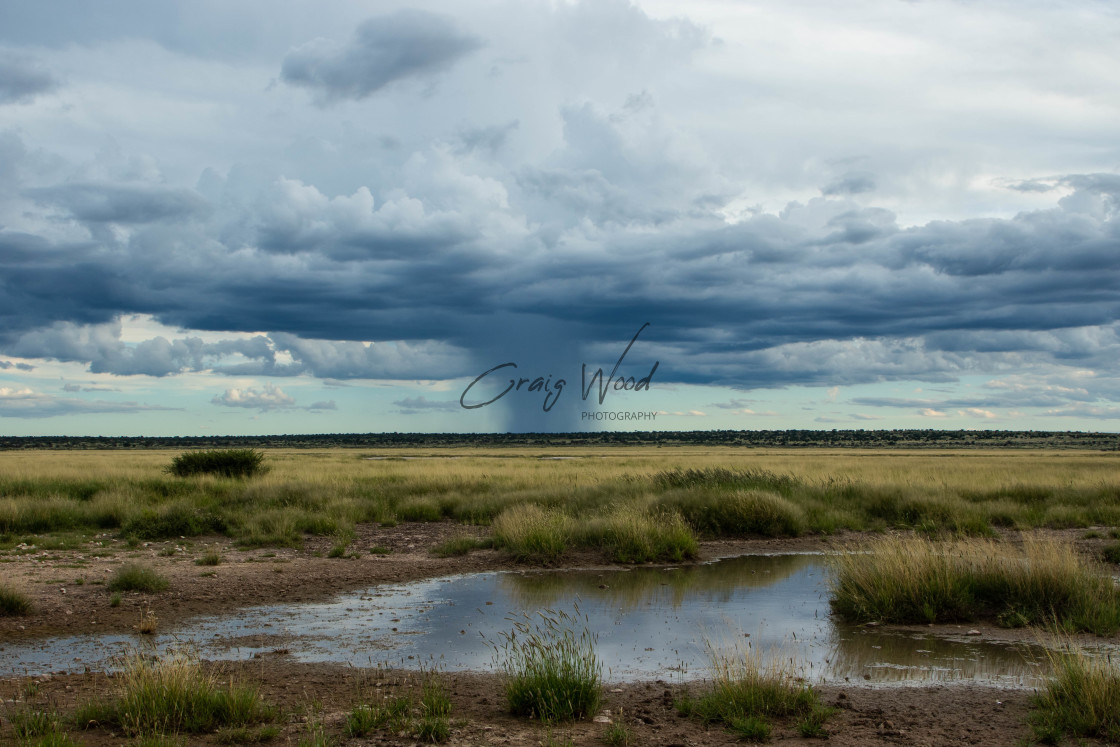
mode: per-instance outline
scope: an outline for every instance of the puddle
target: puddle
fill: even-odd
[[[501,633],[512,629],[511,617],[546,609],[572,610],[575,604],[597,636],[597,650],[607,681],[699,679],[707,674],[709,644],[721,650],[748,647],[801,661],[803,675],[813,682],[853,680],[870,684],[952,682],[975,682],[1017,688],[1039,686],[1043,667],[1040,649],[987,643],[963,637],[907,634],[839,624],[829,616],[824,560],[819,554],[736,557],[698,566],[601,571],[471,574],[375,588],[324,603],[259,606],[226,615],[198,617],[165,634],[143,639],[158,650],[186,643],[211,660],[283,655],[298,661],[439,668],[446,670],[490,670]],[[112,658],[139,644],[136,636],[91,635],[26,641],[0,646],[0,674],[28,674],[110,668]]]

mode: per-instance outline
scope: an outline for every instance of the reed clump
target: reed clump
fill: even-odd
[[[902,537],[894,536],[872,541],[861,552],[837,554],[832,560],[831,605],[834,612],[847,620],[905,623],[928,623],[990,619],[1011,627],[1026,624],[1056,624],[1061,630],[1109,635],[1120,628],[1120,594],[1110,578],[1096,563],[1078,554],[1071,545],[1054,540],[1029,537],[1020,544],[981,539],[931,540],[920,536]]]
[[[514,619],[513,631],[501,634],[501,643],[495,647],[500,666],[506,677],[505,692],[507,705],[511,714],[535,718],[547,723],[579,719],[594,713],[602,699],[601,664],[594,650],[596,637],[588,628],[577,607],[574,612],[542,610],[533,618]]]

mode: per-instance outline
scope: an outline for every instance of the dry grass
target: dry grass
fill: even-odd
[[[636,516],[680,515],[696,535],[783,535],[897,527],[990,537],[994,528],[1120,526],[1120,455],[1109,453],[989,451],[926,452],[791,450],[704,447],[520,448],[501,449],[333,450],[268,450],[269,473],[248,481],[206,475],[185,479],[165,474],[169,451],[9,452],[0,454],[0,547],[35,534],[114,532],[147,540],[223,532],[245,546],[299,546],[306,534],[338,535],[361,523],[447,520],[486,525],[522,507],[613,522],[621,529]]]
[[[1120,628],[1120,594],[1108,574],[1065,542],[1027,537],[1021,545],[982,539],[935,541],[918,536],[884,538],[867,543],[862,552],[837,554],[833,559],[832,608],[839,616],[858,621],[876,620],[901,623],[942,622],[988,618],[1009,626],[1053,623],[1066,630],[1110,634]]]

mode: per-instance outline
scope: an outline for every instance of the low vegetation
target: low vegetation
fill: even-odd
[[[1053,744],[1059,743],[1063,737],[1100,739],[1112,744],[1120,742],[1120,670],[1117,663],[1109,659],[1088,656],[1083,650],[1069,646],[1065,651],[1051,656],[1053,676],[1039,694],[1034,697],[1031,725],[1036,738],[1041,742]]]
[[[155,661],[137,654],[128,659],[123,671],[115,679],[117,692],[107,701],[90,703],[80,709],[74,719],[83,726],[97,725],[119,728],[130,736],[160,735],[210,732],[223,727],[240,727],[274,720],[275,712],[260,701],[256,688],[231,682],[220,683],[215,675],[208,673],[194,657],[182,653],[171,655]]]
[[[418,698],[411,695],[403,695],[385,699],[374,705],[365,703],[355,706],[348,714],[344,730],[345,736],[359,738],[366,737],[378,730],[386,730],[395,735],[409,734],[423,743],[442,743],[450,739],[450,720],[452,704],[440,679],[434,673],[425,673]]]
[[[119,592],[132,591],[154,593],[168,589],[169,581],[157,572],[152,569],[136,563],[128,563],[121,566],[105,586],[111,592]]]
[[[261,474],[265,471],[263,453],[254,449],[228,449],[222,450],[188,451],[175,457],[167,469],[171,474],[181,477],[188,477],[196,475],[216,475],[225,477],[246,478]]]
[[[503,635],[495,650],[501,670],[505,675],[505,697],[509,711],[515,715],[536,718],[547,724],[583,718],[594,713],[602,699],[601,666],[594,649],[595,637],[588,629],[577,608],[574,613],[546,610],[538,612],[535,618],[527,617],[515,621],[512,631]]]
[[[13,587],[6,585],[0,585],[0,616],[16,616],[29,615],[32,609],[32,603],[30,597],[23,592]]]
[[[774,720],[792,721],[801,735],[808,737],[828,737],[824,724],[833,711],[821,704],[814,689],[795,672],[789,660],[775,655],[763,656],[753,649],[736,648],[730,652],[711,652],[712,684],[698,697],[685,697],[677,702],[678,712],[683,716],[697,719],[705,724],[722,724],[741,739],[758,742],[769,740]]]
[[[842,618],[863,622],[929,623],[989,619],[1010,627],[1032,624],[1054,624],[1065,631],[1108,635],[1120,629],[1120,593],[1109,575],[1065,542],[1027,537],[1021,545],[981,539],[939,541],[913,536],[883,538],[869,543],[862,552],[837,554],[834,559],[831,607]]]
[[[337,538],[331,548],[338,558],[354,554],[348,543],[359,525],[391,527],[402,521],[447,521],[491,527],[494,546],[529,562],[552,563],[570,549],[593,548],[620,562],[673,562],[693,556],[698,540],[720,537],[773,536],[910,529],[932,536],[991,537],[1003,528],[1120,527],[1120,470],[1113,454],[1080,452],[950,451],[753,451],[730,448],[571,447],[549,446],[549,455],[571,458],[543,460],[535,447],[457,450],[453,460],[438,452],[411,459],[375,458],[361,451],[269,451],[267,474],[258,468],[250,480],[240,465],[263,465],[264,453],[250,448],[183,452],[175,458],[182,468],[168,469],[166,451],[0,452],[0,552],[24,545],[82,546],[91,536],[110,533],[138,548],[143,541],[225,534],[239,547],[300,547],[307,535]],[[222,468],[231,454],[245,454]],[[447,552],[470,551],[464,544]]]

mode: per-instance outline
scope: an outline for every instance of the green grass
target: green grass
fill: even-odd
[[[591,446],[577,449],[550,447],[553,453],[582,457],[570,460],[540,460],[533,449],[456,449],[456,459],[368,461],[345,449],[323,451],[269,450],[268,473],[250,480],[211,472],[182,477],[167,473],[168,452],[11,452],[0,455],[0,546],[16,553],[87,547],[90,536],[111,531],[137,548],[141,541],[222,534],[241,547],[301,547],[306,536],[341,536],[360,524],[390,527],[401,521],[451,521],[493,527],[495,543],[520,559],[548,564],[573,548],[601,549],[606,557],[625,562],[672,561],[698,537],[777,536],[900,528],[935,535],[991,536],[999,528],[1080,527],[1112,537],[1120,523],[1120,470],[1110,454],[997,451],[924,452],[712,449]],[[687,530],[658,533],[661,518],[675,516]],[[648,536],[635,538],[627,524]],[[587,530],[589,520],[599,525],[595,533]],[[14,549],[20,541],[37,547]]]
[[[1120,595],[1109,575],[1066,543],[1027,537],[1021,545],[979,539],[934,541],[919,537],[886,537],[867,544],[866,552],[834,555],[831,605],[834,612],[844,619],[863,622],[929,623],[988,619],[1014,626],[1025,624],[1054,624],[1063,630],[1108,635],[1120,629]]]
[[[705,724],[723,724],[740,738],[749,741],[767,741],[770,737],[773,719],[796,720],[801,731],[801,724],[815,724],[813,737],[824,733],[823,723],[832,712],[821,705],[814,689],[797,676],[788,660],[776,654],[763,658],[752,649],[737,648],[730,652],[710,650],[712,683],[698,698],[685,697],[676,704],[680,715],[697,719]]]
[[[596,710],[602,698],[601,665],[594,650],[595,637],[581,620],[578,607],[574,614],[558,611],[544,610],[537,613],[535,620],[529,617],[516,621],[511,632],[501,634],[502,642],[496,649],[506,681],[504,689],[508,708],[511,714],[532,717],[548,723],[584,718]]]
[[[409,733],[424,743],[441,743],[450,739],[450,718],[452,704],[440,680],[429,672],[424,678],[418,703],[411,696],[398,696],[386,699],[376,706],[361,704],[354,707],[348,714],[344,733],[349,737],[362,738],[379,729],[387,729],[396,734]]]
[[[443,558],[464,556],[475,550],[492,548],[495,544],[491,538],[477,538],[469,536],[461,536],[452,538],[438,545],[431,550],[433,556]]]
[[[1120,670],[1114,662],[1096,657],[1090,657],[1080,649],[1068,647],[1066,651],[1052,656],[1051,661],[1054,674],[1041,691],[1034,697],[1030,723],[1037,739],[1047,743],[1057,743],[1062,737],[1102,739],[1110,743],[1120,742]]]
[[[175,457],[167,468],[168,472],[179,477],[188,477],[198,475],[217,475],[225,477],[251,477],[265,472],[266,468],[263,463],[264,453],[251,449],[228,449],[185,452]]]
[[[195,564],[201,566],[217,566],[221,564],[223,559],[220,551],[214,550],[210,550],[201,556],[194,561]]]
[[[603,736],[604,742],[610,747],[632,747],[635,743],[635,739],[631,729],[624,723],[621,708],[617,720],[611,723],[606,730]]]
[[[175,654],[154,662],[135,654],[127,660],[125,668],[117,677],[117,694],[108,701],[91,703],[79,711],[75,719],[80,723],[96,722],[102,725],[119,727],[130,736],[177,733],[200,733],[213,731],[222,727],[240,727],[271,721],[274,717],[272,710],[262,703],[255,688],[230,682],[220,683],[217,677],[204,671],[198,661],[188,655]]]
[[[120,567],[106,586],[107,589],[113,592],[136,591],[153,593],[162,591],[168,588],[170,582],[154,570],[135,563],[129,563]]]
[[[0,585],[0,616],[24,616],[30,614],[33,607],[30,597],[21,591],[6,585]]]

